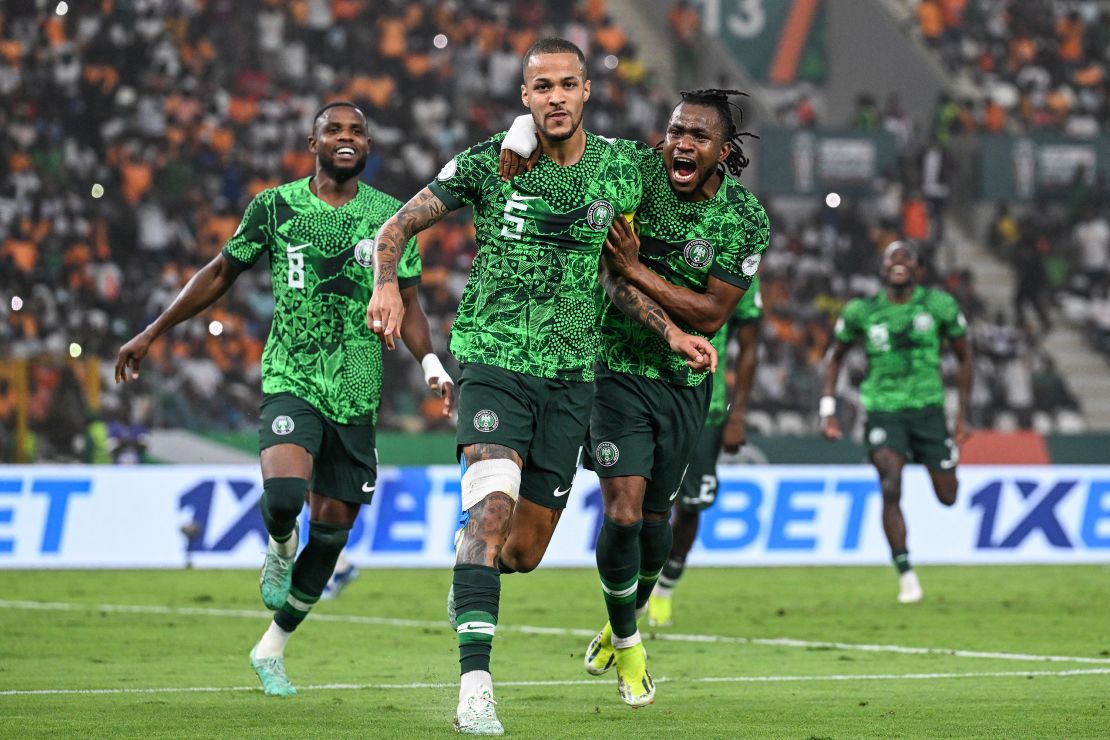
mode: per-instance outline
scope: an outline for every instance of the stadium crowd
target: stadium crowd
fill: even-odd
[[[926,44],[937,51],[948,70],[981,94],[958,103],[959,115],[978,129],[996,133],[1056,132],[1083,137],[1097,136],[1110,120],[1110,80],[1106,79],[1110,57],[1110,19],[1104,4],[1094,0],[1069,0],[1063,3],[1046,0],[902,0],[912,9],[917,31]]]
[[[352,99],[368,114],[374,145],[363,179],[404,201],[426,183],[459,148],[505,126],[519,111],[519,55],[538,36],[560,34],[590,51],[592,87],[586,125],[608,135],[658,141],[672,101],[655,86],[633,42],[607,14],[604,0],[578,1],[571,12],[553,0],[451,2],[316,0],[72,2],[64,16],[31,0],[10,0],[0,11],[0,280],[12,299],[0,306],[0,362],[31,358],[29,422],[43,460],[117,448],[132,460],[147,426],[248,430],[257,423],[259,360],[273,307],[265,268],[242,276],[217,306],[153,346],[140,388],[117,389],[111,368],[120,342],[147,324],[235,230],[246,202],[261,189],[311,173],[313,160],[303,144],[315,109],[327,99]],[[773,243],[762,268],[767,312],[751,416],[764,432],[813,432],[819,387],[818,366],[835,316],[847,298],[876,289],[879,250],[893,238],[909,237],[934,246],[941,238],[943,199],[929,198],[926,159],[944,154],[933,142],[919,150],[916,138],[906,133],[900,169],[883,182],[878,197],[793,220],[772,215]],[[937,275],[976,321],[977,362],[972,422],[992,425],[1002,408],[1026,426],[1041,403],[1049,412],[1075,403],[1030,334],[1004,320],[987,320],[968,273]],[[475,247],[467,218],[449,218],[421,238],[424,267],[421,298],[442,351]],[[450,428],[425,392],[419,367],[401,352],[387,353],[381,427],[413,431]],[[69,411],[65,435],[56,416],[66,404],[50,403],[52,389],[67,387],[72,369],[57,359],[76,354],[100,359],[99,417]],[[0,453],[11,460],[17,386],[6,376],[0,380]],[[913,130],[894,102],[878,120]],[[870,121],[866,100],[861,100],[860,126]],[[1110,321],[1100,340],[1110,345]],[[94,421],[79,434],[82,417]]]

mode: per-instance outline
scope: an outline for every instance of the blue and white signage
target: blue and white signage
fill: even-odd
[[[258,508],[261,485],[257,466],[150,466],[146,467],[0,466],[0,568],[85,567],[157,568],[180,567],[188,562],[198,567],[254,567],[260,564],[266,536]],[[916,563],[1110,563],[1110,466],[966,466],[960,469],[959,503],[949,508],[937,502],[924,469],[910,466],[905,473],[903,500],[911,552]],[[862,466],[721,466],[718,502],[704,514],[692,559],[700,565],[766,565],[887,564],[890,555],[880,527],[881,497],[873,468]],[[347,553],[362,566],[449,566],[454,561],[453,538],[459,512],[459,471],[453,466],[381,468],[374,503],[364,509],[351,534]],[[596,476],[580,470],[544,565],[595,567],[593,549],[603,512]]]

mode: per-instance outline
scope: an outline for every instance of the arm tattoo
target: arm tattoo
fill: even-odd
[[[602,268],[600,275],[602,285],[613,302],[620,310],[664,339],[668,328],[673,325],[669,317],[660,305],[622,277],[611,273],[608,269]]]
[[[448,211],[447,206],[427,188],[424,188],[382,225],[378,232],[374,261],[376,287],[396,282],[396,266],[406,244],[411,237],[439,221]]]

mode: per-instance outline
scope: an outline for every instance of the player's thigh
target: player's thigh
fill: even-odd
[[[865,425],[865,439],[870,457],[874,461],[876,454],[883,450],[889,450],[904,459],[910,454],[910,443],[908,425],[911,421],[904,412],[872,412],[868,413]],[[880,460],[885,460],[888,456],[880,454]]]
[[[619,372],[598,376],[589,427],[588,443],[585,450],[592,468],[600,479],[635,476],[647,479],[651,476],[655,453],[652,397],[645,392],[644,378]]]
[[[511,529],[503,550],[504,554],[511,559],[518,570],[531,570],[537,566],[545,553],[550,542],[563,510],[544,506],[522,497],[518,501],[513,511]]]
[[[496,445],[505,447],[515,452],[521,461],[525,460],[532,440],[535,411],[534,403],[529,394],[529,377],[493,366],[469,363],[462,367],[458,385],[457,452],[461,455],[463,449],[472,445]]]
[[[655,425],[654,454],[652,471],[645,490],[643,507],[646,512],[668,513],[679,495],[704,427],[712,387],[707,381],[695,387],[681,387],[655,380],[650,388],[654,393]]]
[[[522,471],[520,495],[522,499],[546,508],[561,511],[566,507],[573,481],[583,454],[582,449],[587,433],[594,396],[594,383],[532,379],[531,386],[536,411],[534,432]]]
[[[701,511],[713,505],[717,496],[718,482],[716,467],[720,449],[723,425],[719,424],[706,424],[702,429],[680,489],[676,504],[678,508],[684,511]]]
[[[324,435],[324,419],[315,407],[291,393],[265,394],[260,408],[259,439],[262,473],[264,479],[279,477],[297,477],[310,480],[313,470],[313,460],[318,455]]]
[[[950,472],[954,471],[959,459],[959,450],[948,430],[946,418],[942,407],[936,406],[913,411],[909,428],[910,447],[914,461],[923,465],[932,471]]]
[[[372,423],[346,424],[324,420],[324,440],[317,458],[317,464],[311,490],[321,496],[352,504],[370,504],[376,489],[377,469],[376,433]]]

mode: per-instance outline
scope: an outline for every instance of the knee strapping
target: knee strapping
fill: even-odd
[[[309,545],[325,550],[335,552],[336,558],[346,545],[349,537],[350,528],[339,525],[320,522],[310,521],[309,526]]]
[[[463,475],[461,483],[462,508],[465,512],[492,493],[499,492],[508,495],[514,502],[518,499],[521,479],[521,471],[513,461],[506,459],[492,459],[479,461],[471,464]]]
[[[261,503],[261,511],[268,532],[275,537],[282,537],[292,532],[297,518],[303,508],[308,487],[308,482],[300,478],[290,477],[286,478],[271,478],[264,481]]]

